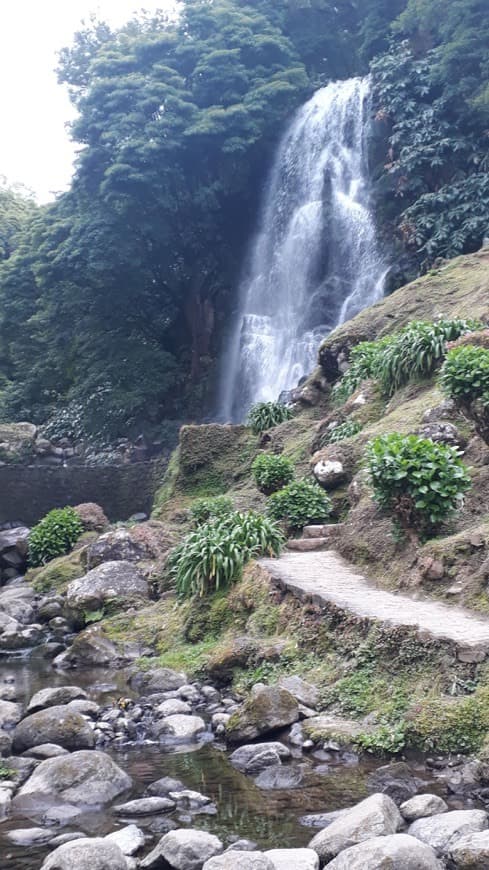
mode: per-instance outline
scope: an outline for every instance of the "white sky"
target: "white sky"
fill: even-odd
[[[0,138],[0,176],[5,176],[9,182],[20,182],[33,190],[41,203],[54,199],[54,194],[66,188],[70,180],[75,149],[64,126],[74,115],[65,89],[58,84],[54,70],[57,64],[56,52],[72,42],[72,38],[83,18],[88,19],[90,12],[96,12],[111,24],[120,25],[142,6],[149,11],[174,6],[171,0],[38,0],[0,0],[0,79],[2,92]]]

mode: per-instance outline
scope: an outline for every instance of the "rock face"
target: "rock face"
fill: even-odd
[[[157,870],[166,864],[175,870],[201,870],[203,864],[211,858],[223,852],[223,845],[217,837],[202,831],[188,829],[177,829],[166,834],[155,848],[141,863],[142,870]]]
[[[272,862],[264,853],[256,851],[244,851],[230,850],[222,855],[209,859],[204,865],[203,870],[275,870],[275,866]],[[301,870],[300,866],[293,869],[296,870]]]
[[[374,794],[340,816],[328,827],[317,834],[309,843],[309,847],[318,853],[322,863],[327,863],[345,849],[369,839],[395,834],[402,824],[402,818],[395,804],[386,794]]]
[[[128,865],[124,856],[118,845],[105,838],[85,839],[85,838],[66,843],[54,851],[42,864],[41,870],[110,870],[127,870]]]
[[[410,835],[429,845],[440,855],[450,851],[460,837],[480,832],[488,828],[488,817],[486,812],[481,810],[462,810],[449,812],[427,818],[420,819],[412,823],[408,831]]]
[[[87,612],[101,610],[117,611],[124,608],[133,603],[140,602],[149,598],[149,589],[148,584],[142,573],[133,565],[126,561],[110,561],[102,564],[90,571],[83,577],[72,582],[68,585],[66,601],[69,613],[78,621],[83,624],[85,620],[84,616]]]
[[[457,839],[454,845],[449,849],[447,857],[451,863],[450,865],[457,870],[478,870],[484,868],[489,867],[489,829],[478,833],[468,834]]]
[[[330,870],[379,870],[379,868],[389,868],[389,870],[442,870],[443,864],[438,860],[434,851],[428,846],[405,834],[397,834],[372,838],[352,847],[346,849],[327,865]]]
[[[277,686],[262,688],[254,692],[236,713],[231,718],[226,727],[226,736],[230,743],[238,743],[253,740],[263,734],[268,733],[295,723],[299,717],[299,706],[297,700],[287,691]]]
[[[31,698],[26,711],[26,715],[31,714],[52,706],[65,705],[76,699],[87,699],[87,695],[85,691],[78,687],[74,686],[63,686],[54,688],[47,688],[39,691]]]
[[[95,741],[92,729],[82,715],[65,705],[50,707],[28,716],[17,725],[14,732],[13,745],[14,752],[21,753],[37,745],[45,743],[52,743],[71,751],[83,749],[90,749],[94,747]]]
[[[46,760],[41,763],[22,787],[14,799],[15,805],[30,797],[49,799],[54,803],[61,800],[79,807],[95,807],[107,804],[131,787],[131,778],[116,765],[108,755],[97,751],[80,751],[69,755]]]

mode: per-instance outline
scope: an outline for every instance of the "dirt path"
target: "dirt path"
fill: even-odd
[[[324,603],[328,602],[359,616],[393,625],[414,626],[423,634],[451,642],[456,646],[459,659],[463,661],[482,661],[489,652],[489,620],[458,607],[446,605],[426,598],[417,600],[404,595],[392,593],[376,587],[332,550],[298,553],[286,553],[278,559],[261,559],[260,563],[280,585],[302,598],[309,597]]]

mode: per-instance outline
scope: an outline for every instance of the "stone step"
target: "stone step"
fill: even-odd
[[[320,525],[309,525],[304,527],[303,532],[303,538],[309,539],[320,538],[326,538],[332,529],[338,529],[338,524],[322,524]]]
[[[330,542],[328,538],[324,537],[317,537],[311,538],[290,539],[286,545],[286,549],[291,551],[306,552],[317,551],[329,548],[330,546]]]

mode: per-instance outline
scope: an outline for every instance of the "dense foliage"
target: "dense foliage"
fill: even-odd
[[[267,507],[268,514],[274,521],[282,521],[290,531],[297,531],[309,524],[325,522],[330,515],[332,507],[331,500],[316,482],[302,481],[294,481],[270,496]]]
[[[203,596],[227,587],[240,578],[244,566],[253,556],[264,555],[275,556],[279,555],[283,542],[283,536],[277,525],[265,516],[252,512],[245,513],[233,512],[225,517],[212,520],[189,533],[170,555],[168,563],[169,576],[175,581],[177,593],[180,597]]]
[[[322,445],[338,443],[342,441],[355,436],[362,430],[363,426],[361,422],[353,420],[347,420],[342,423],[340,423],[327,431],[321,441]]]
[[[462,505],[465,491],[469,489],[471,484],[470,476],[456,449],[413,435],[406,436],[393,433],[375,438],[367,445],[366,454],[367,465],[374,490],[374,498],[383,509],[390,513],[403,530],[413,529],[425,534],[435,529]]]
[[[455,348],[448,353],[440,375],[440,381],[443,389],[449,397],[461,403],[469,403],[475,399],[481,399],[489,405],[489,349],[467,345]]]
[[[190,508],[190,514],[196,526],[202,525],[210,520],[225,517],[233,511],[233,503],[231,498],[224,495],[195,499]]]
[[[281,455],[264,453],[258,455],[252,463],[252,471],[254,479],[258,489],[266,495],[269,495],[291,482],[294,476],[294,468],[292,462],[287,458]]]
[[[373,342],[361,342],[351,350],[350,367],[335,388],[335,399],[343,401],[365,380],[371,378],[377,380],[384,396],[390,396],[406,383],[415,379],[430,376],[436,367],[444,357],[448,343],[467,333],[480,329],[481,325],[478,321],[457,319],[441,319],[435,322],[423,321],[412,321],[404,329]]]
[[[248,415],[248,425],[251,427],[254,434],[259,434],[284,422],[292,418],[293,413],[290,407],[278,402],[263,402],[252,405]]]
[[[28,542],[30,564],[34,567],[41,566],[55,558],[68,553],[84,531],[83,524],[80,518],[74,509],[70,507],[55,509],[51,511],[35,526],[30,531]]]

